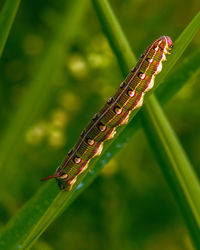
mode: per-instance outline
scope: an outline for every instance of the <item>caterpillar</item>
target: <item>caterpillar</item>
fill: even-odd
[[[167,36],[161,36],[150,45],[141,56],[138,62],[125,79],[120,85],[113,97],[109,98],[101,110],[95,114],[90,122],[82,132],[78,141],[72,150],[69,151],[66,157],[57,169],[55,174],[42,179],[42,181],[47,180],[55,177],[61,190],[62,189],[70,191],[78,176],[87,169],[89,161],[94,157],[101,154],[103,147],[103,142],[109,140],[114,137],[117,127],[126,124],[132,111],[142,106],[145,93],[152,89],[154,85],[154,78],[162,69],[162,62],[166,61],[166,54],[169,54],[173,44],[171,38]]]

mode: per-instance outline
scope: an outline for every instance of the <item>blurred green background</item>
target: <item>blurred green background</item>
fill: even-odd
[[[0,161],[0,227],[2,228],[36,192],[42,184],[40,179],[53,173],[69,149],[73,146],[82,130],[92,116],[115,90],[119,83],[123,80],[116,60],[102,31],[91,1],[72,1],[56,0],[36,1],[22,1],[2,57],[0,61]],[[48,229],[32,249],[92,249],[124,249],[165,250],[193,249],[179,210],[141,129],[133,139],[106,167],[95,181]],[[153,40],[162,35],[169,35],[174,41],[200,8],[200,1],[183,1],[179,0],[159,1],[134,0],[110,1],[137,58]],[[199,176],[200,157],[198,153],[200,146],[200,135],[199,131],[200,121],[198,108],[200,104],[198,83],[194,78],[188,83],[169,104],[165,109],[167,115],[179,137]],[[193,41],[180,61],[196,51],[200,44],[200,34]]]

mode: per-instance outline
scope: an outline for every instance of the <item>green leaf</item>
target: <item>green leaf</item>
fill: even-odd
[[[13,23],[19,6],[21,1],[19,0],[6,0],[4,4],[3,8],[0,14],[0,58],[2,54],[2,53],[6,43],[9,33]]]

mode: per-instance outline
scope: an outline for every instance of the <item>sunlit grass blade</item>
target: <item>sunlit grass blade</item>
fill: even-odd
[[[2,54],[2,53],[6,43],[9,33],[13,23],[20,4],[21,0],[6,0],[3,7],[2,11],[0,13],[0,58]]]
[[[142,119],[146,134],[150,142],[152,150],[155,152],[155,155],[158,160],[160,164],[161,169],[165,176],[167,182],[179,206],[180,210],[187,225],[189,229],[190,234],[196,247],[196,249],[200,249],[200,187],[198,179],[194,172],[189,160],[186,155],[178,139],[168,121],[164,115],[162,110],[155,97],[152,96],[148,99],[152,100],[145,107],[141,112]]]
[[[109,143],[105,152],[95,161],[96,163],[92,170],[85,175],[78,179],[75,187],[78,186],[75,192],[74,189],[70,192],[59,192],[56,185],[54,181],[51,182],[44,185],[41,189],[20,213],[10,222],[4,232],[2,232],[1,239],[2,244],[15,247],[19,245],[23,248],[27,248],[31,246],[48,226],[61,213],[86,187],[98,174],[101,169],[106,163],[114,155],[112,151],[114,147],[118,151],[124,143],[133,135],[136,130],[131,126],[132,122],[119,136],[116,140],[113,140],[113,144]],[[170,62],[168,63],[168,67],[176,62],[180,58],[173,54],[172,53]],[[200,21],[196,19],[194,23],[196,32],[200,29]],[[12,243],[9,243],[9,236],[13,232],[19,232],[18,234],[14,234],[14,237]],[[125,132],[128,129],[130,132],[129,136],[127,137]],[[121,51],[128,51],[129,49],[121,47]],[[115,22],[110,25],[110,28],[115,27]],[[23,229],[21,235],[19,229]],[[132,64],[129,61],[126,65]],[[36,213],[37,213],[37,216],[31,216]],[[27,223],[28,218],[30,218],[29,223]],[[119,35],[118,40],[122,39]],[[199,26],[195,25],[199,22]],[[106,3],[103,0],[102,3]],[[121,43],[124,44],[129,44],[127,43]],[[192,35],[190,38],[192,39]]]

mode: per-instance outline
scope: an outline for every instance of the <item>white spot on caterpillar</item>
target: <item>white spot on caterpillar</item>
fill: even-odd
[[[122,109],[118,107],[116,107],[115,106],[114,111],[117,115],[120,115],[122,113]]]
[[[113,98],[111,97],[107,100],[107,104],[110,104],[112,102]]]
[[[158,46],[153,49],[157,52],[159,49],[159,47]]]
[[[65,173],[61,176],[58,177],[61,179],[67,179],[68,178],[68,174],[66,173]]]
[[[143,102],[144,93],[141,93],[141,96],[136,105],[134,108],[134,109],[138,108],[142,106]]]
[[[144,80],[146,76],[144,73],[140,72],[138,75],[138,77],[142,80]]]
[[[72,187],[75,182],[76,182],[77,178],[78,177],[76,177],[72,179],[68,181],[67,180],[67,184],[71,186],[68,187],[70,191]]]
[[[76,156],[74,159],[74,163],[79,164],[81,162],[81,158]]]
[[[161,61],[162,62],[167,61],[165,54],[163,52],[163,55]]]
[[[120,88],[123,88],[126,84],[124,81],[120,84]]]
[[[98,115],[97,114],[96,112],[92,118],[92,120],[96,120]]]
[[[129,112],[125,115],[127,116],[124,116],[120,122],[119,126],[122,125],[123,125],[127,124],[129,119],[130,111],[127,111]]]
[[[104,132],[105,131],[107,127],[104,125],[102,123],[99,127],[100,131]]]
[[[106,141],[112,139],[116,133],[115,128],[113,128],[106,137],[105,140]]]
[[[129,114],[121,121],[120,125],[124,125],[128,123],[129,118]]]
[[[153,59],[151,58],[147,58],[147,60],[149,63],[153,63]]]
[[[103,143],[101,143],[98,148],[95,154],[95,156],[96,156],[100,155],[103,149]]]
[[[130,97],[134,97],[136,93],[134,90],[129,89],[127,92],[127,93]]]
[[[152,89],[154,85],[154,76],[152,76],[151,80],[148,85],[144,92],[146,92]]]
[[[89,138],[87,141],[87,142],[90,146],[94,145],[95,142],[93,142],[95,141]]]
[[[164,54],[171,54],[167,49],[165,46],[164,50]]]
[[[87,161],[86,165],[80,168],[78,174],[79,174],[86,170],[88,166],[88,162]]]
[[[159,74],[161,72],[162,68],[162,62],[161,60],[156,70],[155,74]]]

